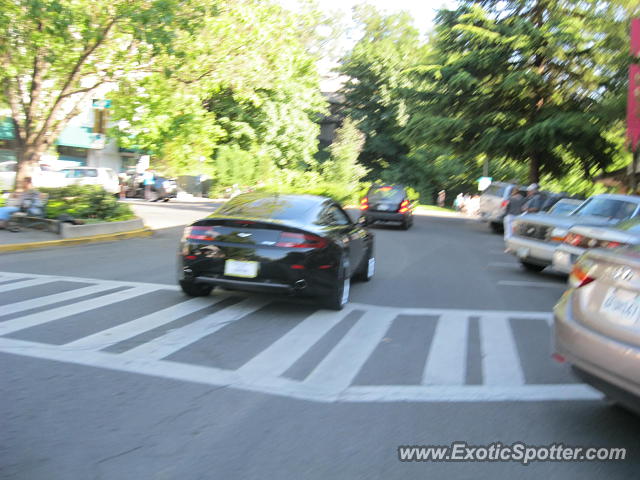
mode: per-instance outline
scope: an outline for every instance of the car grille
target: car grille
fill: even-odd
[[[547,241],[552,227],[530,223],[525,223],[523,222],[518,224],[517,230],[517,234],[521,236],[540,240]]]

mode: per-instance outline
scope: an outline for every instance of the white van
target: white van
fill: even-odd
[[[117,195],[120,191],[119,181],[117,176],[113,170],[109,168],[93,167],[73,167],[60,170],[64,177],[63,182],[64,186],[71,185],[97,185],[101,186],[108,192]]]

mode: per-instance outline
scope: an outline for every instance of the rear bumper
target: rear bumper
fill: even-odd
[[[563,244],[558,246],[553,255],[553,259],[552,264],[554,269],[567,274],[571,273],[572,268],[579,256],[583,254],[586,250],[581,248]]]
[[[635,409],[640,406],[640,347],[627,344],[603,335],[577,322],[573,315],[571,306],[572,300],[572,294],[568,292],[554,308],[555,351],[565,357],[577,370],[578,375],[588,383],[628,406]]]
[[[505,240],[508,252],[518,257],[521,260],[535,264],[547,266],[552,264],[554,252],[558,245],[556,244],[529,239],[513,235]]]
[[[505,215],[505,211],[480,211],[479,214],[482,221],[493,223],[502,223],[504,219]]]
[[[392,212],[367,211],[361,214],[368,220],[373,221],[393,221],[402,222],[412,214],[408,212],[404,213]]]
[[[224,287],[236,288],[249,291],[270,292],[291,293],[300,292],[305,289],[307,283],[303,280],[298,280],[298,286],[266,281],[255,281],[238,280],[220,277],[198,276],[193,279],[194,282],[199,283],[206,283]]]

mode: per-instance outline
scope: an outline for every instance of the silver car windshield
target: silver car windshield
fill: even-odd
[[[638,205],[635,203],[617,199],[605,198],[591,198],[584,203],[575,211],[573,215],[580,216],[596,216],[622,220],[625,219],[630,218],[635,211]]]

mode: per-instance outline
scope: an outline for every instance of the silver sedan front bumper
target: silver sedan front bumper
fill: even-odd
[[[551,265],[553,261],[553,256],[558,244],[556,243],[543,242],[539,240],[535,240],[513,235],[505,240],[508,252],[514,255],[523,261],[546,266]]]

